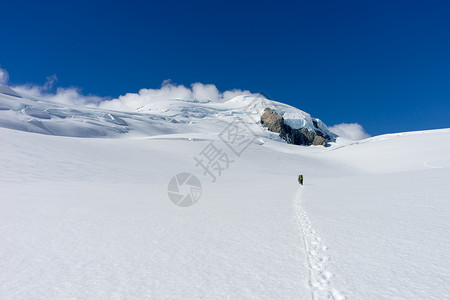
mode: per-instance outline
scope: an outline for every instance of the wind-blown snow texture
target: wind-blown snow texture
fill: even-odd
[[[245,121],[258,136],[253,142],[214,183],[195,164],[194,158],[212,141],[220,146],[219,134],[233,118],[245,116],[244,111],[251,99],[240,97],[225,103],[196,103],[174,100],[142,108],[135,113],[68,107],[19,96],[0,94],[0,248],[0,299],[55,299],[74,298],[107,299],[213,298],[296,299],[444,299],[450,294],[450,184],[450,133],[449,129],[379,136],[352,143],[339,139],[328,148],[295,146],[278,141],[255,122]],[[203,182],[203,194],[198,203],[188,208],[177,207],[167,198],[167,185],[172,176],[182,172],[192,172]],[[304,114],[281,103],[269,103],[292,114]],[[300,172],[305,176],[305,186],[299,187],[295,179]]]

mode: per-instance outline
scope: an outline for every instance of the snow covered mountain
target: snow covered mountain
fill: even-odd
[[[177,99],[169,99],[164,101],[151,103],[140,107],[136,107],[135,111],[128,112],[107,110],[94,107],[75,107],[33,98],[19,93],[7,87],[0,87],[0,126],[12,129],[53,135],[79,137],[118,137],[124,134],[134,137],[139,136],[151,136],[163,134],[186,133],[212,133],[221,131],[225,125],[236,118],[242,118],[257,135],[271,135],[267,133],[261,133],[260,118],[265,107],[272,107],[278,111],[292,128],[306,128],[310,130],[320,130],[330,136],[334,136],[320,120],[313,118],[307,113],[293,107],[277,102],[268,100],[261,96],[238,96],[224,103]]]
[[[0,299],[159,299],[163,298],[184,299],[444,299],[450,295],[450,184],[450,129],[383,135],[355,142],[338,139],[328,147],[300,147],[284,143],[258,124],[261,111],[268,105],[274,107],[293,126],[314,128],[313,119],[307,114],[289,106],[255,97],[238,97],[223,103],[171,100],[138,108],[135,112],[121,112],[85,107],[74,107],[27,97],[3,87],[0,96],[0,243]],[[195,205],[184,208],[173,204],[172,194],[197,196]],[[198,178],[202,186],[189,185],[179,181],[187,173]],[[305,184],[299,187],[296,176],[304,174]],[[170,183],[175,181],[179,190],[174,191]],[[317,123],[323,131],[328,130],[324,124]]]

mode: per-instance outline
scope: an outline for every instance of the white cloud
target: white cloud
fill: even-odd
[[[151,103],[164,101],[168,99],[206,100],[210,100],[216,102],[223,102],[239,95],[249,95],[252,93],[247,90],[232,90],[221,93],[214,84],[193,83],[189,88],[182,85],[177,85],[170,82],[170,80],[165,80],[162,84],[161,88],[157,89],[142,89],[137,93],[128,93],[116,99],[104,101],[100,103],[99,107],[107,109],[117,110],[134,111],[138,108]]]
[[[5,85],[7,84],[9,80],[9,76],[8,72],[4,69],[0,68],[0,85]]]
[[[154,89],[142,89],[137,93],[129,93],[122,95],[115,99],[110,99],[93,95],[84,95],[80,89],[75,87],[59,87],[53,90],[54,86],[58,79],[56,75],[47,76],[47,82],[43,85],[30,84],[11,86],[15,91],[36,98],[69,105],[78,105],[122,111],[135,111],[139,108],[150,103],[164,101],[170,99],[203,100],[210,100],[216,102],[223,102],[239,95],[250,95],[251,91],[235,89],[223,92],[220,92],[214,84],[210,84],[194,83],[189,87],[172,83],[170,79],[163,81],[160,88]],[[0,84],[7,84],[9,77],[7,71],[0,68]]]
[[[50,101],[68,105],[72,105],[95,106],[105,99],[94,95],[83,95],[80,89],[74,87],[64,88],[58,87],[55,92],[48,91],[49,88],[47,84],[43,86],[27,84],[28,85],[11,86],[14,90],[20,93],[36,98]]]
[[[101,108],[122,111],[134,111],[138,108],[151,103],[163,101],[170,99],[205,100],[210,100],[216,102],[223,102],[239,95],[249,95],[252,93],[247,90],[232,90],[221,93],[214,84],[193,83],[189,88],[183,85],[172,84],[167,80],[163,82],[161,87],[157,89],[142,89],[137,93],[128,93],[112,100],[92,95],[84,95],[80,89],[73,87],[66,88],[58,87],[55,92],[50,91],[54,83],[57,79],[56,76],[49,76],[47,82],[42,86],[29,84],[25,85],[13,86],[16,91],[37,98],[65,104],[81,105],[88,106],[97,106]]]
[[[94,95],[83,95],[80,89],[75,87],[61,88],[57,88],[56,91],[51,91],[58,79],[56,75],[46,76],[46,83],[43,85],[30,84],[20,85],[9,85],[12,89],[18,92],[35,98],[71,105],[80,105],[95,106],[105,99]],[[0,85],[6,85],[9,81],[9,75],[7,70],[0,68]]]
[[[56,83],[58,79],[56,75],[57,74],[52,74],[54,75],[48,76],[46,78],[47,80],[43,87],[43,88],[47,90],[51,90],[53,87],[55,83],[55,81]]]
[[[359,140],[364,139],[370,137],[370,136],[359,123],[342,123],[329,127],[328,127],[330,131],[344,138],[346,138],[352,140]]]

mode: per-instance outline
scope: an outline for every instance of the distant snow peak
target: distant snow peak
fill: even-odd
[[[135,107],[130,111],[109,110],[103,105],[96,106],[70,105],[56,101],[46,100],[28,96],[24,93],[18,93],[6,86],[0,86],[0,127],[4,127],[18,130],[52,135],[82,137],[121,137],[125,135],[132,136],[151,136],[169,134],[202,133],[221,133],[227,125],[237,119],[242,119],[260,137],[268,137],[272,135],[261,127],[261,117],[268,106],[279,113],[284,122],[284,127],[287,134],[283,137],[289,142],[295,144],[316,145],[324,145],[333,135],[319,119],[313,118],[307,113],[288,105],[267,99],[260,95],[238,95],[224,102],[218,102],[207,99],[193,99],[181,97],[165,99]]]

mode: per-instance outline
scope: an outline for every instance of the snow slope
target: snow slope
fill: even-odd
[[[191,299],[197,298],[312,299],[443,299],[450,295],[450,225],[450,133],[450,129],[380,136],[353,143],[338,141],[330,147],[305,147],[290,145],[277,141],[248,119],[246,124],[258,135],[240,156],[232,154],[218,135],[234,117],[245,117],[239,98],[221,105],[202,103],[206,116],[200,118],[201,109],[190,110],[190,101],[170,100],[171,111],[123,113],[89,108],[72,108],[31,99],[0,95],[0,217],[0,298],[5,299],[158,299],[162,298]],[[194,206],[183,208],[175,205],[168,199],[167,186],[173,175],[188,171],[201,179],[203,190],[200,200]],[[228,153],[233,161],[214,183],[193,160],[212,142]],[[305,175],[305,186],[299,187],[295,179],[300,172]],[[46,132],[37,129],[27,118],[37,120],[44,125]],[[59,119],[51,108],[67,116]],[[112,114],[117,122],[109,122],[106,114]],[[120,134],[123,127],[127,128],[129,134]],[[128,124],[119,125],[116,116]],[[141,109],[156,109],[157,105]],[[67,114],[74,109],[80,113]],[[51,116],[45,120],[45,111]]]

